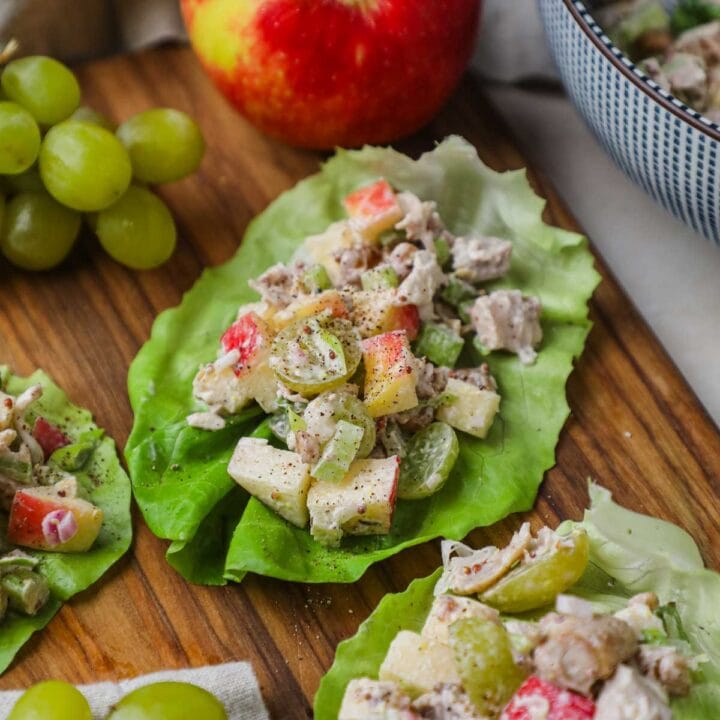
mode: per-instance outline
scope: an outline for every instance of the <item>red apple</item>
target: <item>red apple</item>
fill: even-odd
[[[412,132],[430,120],[454,88],[471,55],[479,17],[480,0],[180,0],[192,45],[215,84],[250,121],[266,132],[294,145],[318,149],[388,142]]]

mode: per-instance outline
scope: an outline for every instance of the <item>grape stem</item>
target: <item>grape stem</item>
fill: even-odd
[[[11,38],[0,52],[0,64],[4,64],[8,62],[16,54],[20,47],[20,43],[15,38]]]

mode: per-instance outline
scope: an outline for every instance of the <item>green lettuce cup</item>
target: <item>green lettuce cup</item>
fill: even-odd
[[[473,146],[458,137],[450,137],[416,161],[387,148],[367,147],[358,151],[340,151],[315,174],[284,193],[250,224],[237,255],[223,266],[206,271],[177,307],[160,314],[149,338],[130,367],[128,386],[136,421],[125,451],[136,500],[149,526],[158,537],[171,541],[167,560],[188,580],[209,585],[241,580],[247,571],[298,582],[354,582],[369,566],[406,548],[440,536],[459,539],[478,526],[489,525],[514,512],[531,508],[545,471],[553,465],[557,437],[569,413],[564,386],[589,332],[588,301],[599,280],[585,238],[542,222],[543,201],[532,190],[523,171],[496,173],[481,163]],[[496,354],[483,358],[467,347],[469,364],[487,361],[503,395],[500,413],[486,440],[461,436],[458,460],[444,489],[426,500],[398,501],[390,535],[346,539],[338,549],[316,544],[308,531],[294,527],[236,486],[226,469],[237,439],[247,434],[270,437],[261,411],[254,406],[233,417],[223,430],[210,433],[187,426],[186,416],[199,408],[192,396],[192,380],[199,366],[213,359],[219,337],[234,319],[239,305],[258,299],[246,282],[277,262],[287,262],[303,239],[345,216],[342,201],[349,192],[382,176],[394,187],[437,202],[439,213],[450,230],[458,234],[473,232],[505,238],[513,242],[513,262],[509,273],[489,288],[517,288],[542,300],[544,338],[536,364],[527,367],[510,355]]]
[[[669,641],[699,659],[690,692],[686,697],[671,698],[671,707],[675,720],[703,720],[714,716],[720,704],[720,574],[705,568],[696,544],[688,534],[673,524],[627,510],[616,504],[607,490],[593,485],[590,489],[591,504],[581,522],[565,522],[557,529],[562,535],[583,528],[589,537],[590,561],[581,579],[565,592],[591,602],[595,611],[611,613],[623,608],[630,596],[653,591],[670,612],[665,624]],[[420,633],[433,603],[436,585],[442,574],[441,567],[432,575],[412,582],[405,591],[385,596],[353,637],[339,644],[333,664],[321,682],[314,701],[315,720],[337,720],[345,690],[352,679],[365,677],[377,680],[380,667],[395,636],[402,630]]]
[[[132,537],[130,506],[131,495],[130,480],[120,464],[114,441],[100,432],[89,412],[72,404],[60,388],[41,370],[28,377],[13,375],[7,367],[0,365],[0,389],[15,397],[31,386],[39,384],[43,389],[42,397],[34,402],[25,415],[30,424],[40,415],[71,438],[77,438],[85,433],[92,433],[98,440],[94,450],[82,470],[82,482],[87,499],[103,511],[103,521],[100,533],[89,551],[80,553],[56,553],[23,549],[40,560],[37,571],[47,579],[51,596],[38,614],[31,617],[10,612],[0,623],[0,673],[6,669],[22,646],[34,632],[43,628],[66,601],[95,583],[129,548]]]

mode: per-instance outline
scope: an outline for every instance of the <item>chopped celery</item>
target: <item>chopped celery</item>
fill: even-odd
[[[49,459],[49,463],[67,472],[73,472],[82,469],[89,460],[94,452],[98,443],[102,438],[104,433],[100,430],[85,432],[73,443],[55,450]]]
[[[309,292],[313,293],[318,292],[332,288],[332,284],[326,269],[323,265],[317,264],[309,267],[304,273],[302,277],[302,284]]]
[[[643,643],[655,645],[663,645],[668,643],[668,636],[664,631],[654,628],[646,629],[641,630],[642,640]]]
[[[475,303],[475,300],[468,300],[462,302],[457,309],[459,317],[462,323],[468,325],[472,323],[472,319],[470,315],[470,311]]]
[[[362,441],[364,432],[363,428],[343,420],[338,420],[335,433],[324,449],[319,460],[313,468],[311,474],[318,480],[338,483],[344,478],[352,462],[357,455]]]
[[[476,289],[470,284],[463,280],[451,274],[446,285],[441,290],[440,295],[446,302],[458,308],[464,301],[470,300],[474,300],[478,293]]]
[[[32,463],[19,459],[13,452],[7,451],[0,455],[0,473],[9,479],[23,484],[27,484],[31,482],[32,478]]]
[[[307,429],[307,425],[303,417],[290,408],[288,408],[287,415],[289,426],[289,431],[294,432]]]
[[[720,19],[720,6],[708,0],[681,0],[674,8],[672,12],[671,21],[671,28],[674,34],[677,35],[687,30],[714,20]]]
[[[447,264],[451,257],[451,250],[448,241],[443,237],[437,237],[434,242],[435,253],[438,264],[442,267]]]
[[[453,368],[464,346],[464,339],[445,324],[426,323],[422,326],[418,337],[414,344],[414,353],[419,356],[426,356],[433,364]]]
[[[17,550],[0,557],[0,573],[7,572],[17,568],[26,568],[33,569],[40,563],[38,558]]]
[[[362,287],[364,291],[383,290],[398,287],[399,281],[396,271],[390,266],[384,265],[372,269],[362,274],[361,279]]]
[[[475,349],[481,356],[485,356],[489,355],[491,351],[485,346],[482,343],[477,335],[475,335],[472,340],[472,344]]]
[[[669,30],[670,26],[670,17],[660,0],[651,0],[637,6],[631,13],[622,19],[615,30],[621,48],[626,49],[630,48],[647,32]]]
[[[45,604],[49,597],[49,586],[45,577],[33,571],[19,568],[17,571],[3,575],[0,579],[0,586],[4,592],[12,609],[27,615],[35,615]]]

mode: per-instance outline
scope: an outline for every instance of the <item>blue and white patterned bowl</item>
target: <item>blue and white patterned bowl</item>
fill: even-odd
[[[569,96],[605,149],[632,180],[639,184],[657,201],[678,218],[720,246],[720,127],[666,92],[639,70],[610,40],[593,19],[584,3],[579,0],[539,0],[541,14],[554,58]]]

